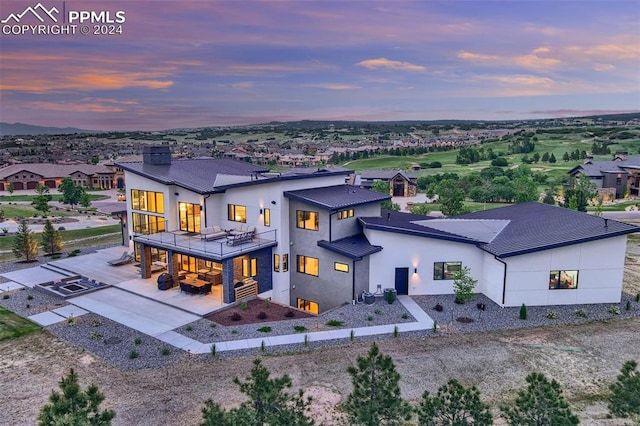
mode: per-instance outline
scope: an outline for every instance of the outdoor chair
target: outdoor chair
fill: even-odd
[[[116,259],[110,260],[106,262],[112,266],[119,266],[130,263],[133,261],[133,256],[132,254],[125,251],[120,258]]]

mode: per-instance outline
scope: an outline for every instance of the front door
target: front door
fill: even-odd
[[[409,268],[395,268],[395,289],[398,295],[408,295],[408,286],[409,272]]]

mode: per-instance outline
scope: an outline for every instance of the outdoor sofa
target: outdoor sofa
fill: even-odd
[[[111,260],[110,259],[107,263],[112,266],[119,266],[124,265],[130,263],[134,260],[132,253],[129,253],[125,251],[120,258]]]
[[[201,228],[201,239],[207,241],[213,240],[227,236],[227,232],[219,227],[216,225],[212,227]]]

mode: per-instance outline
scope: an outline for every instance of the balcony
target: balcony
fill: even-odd
[[[182,231],[175,231],[169,232],[165,231],[154,233],[146,233],[147,229],[139,229],[143,232],[137,232],[134,228],[134,235],[133,240],[140,243],[160,249],[171,250],[183,254],[219,261],[234,257],[268,247],[277,245],[276,236],[276,230],[271,230],[255,234],[252,239],[234,243],[233,245],[228,243],[226,235],[216,240],[207,241],[201,238],[200,234],[189,233]]]

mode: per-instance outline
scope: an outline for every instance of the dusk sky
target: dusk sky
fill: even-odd
[[[80,33],[65,35],[17,34],[20,25],[41,23],[30,12],[16,19],[9,16],[37,6],[38,1],[1,1],[0,12],[3,30],[0,36],[0,121],[101,130],[145,130],[259,123],[274,120],[345,120],[526,119],[640,111],[640,1],[543,1],[306,1],[74,1],[39,1],[48,10],[55,6],[59,25],[68,18],[70,11],[109,11],[113,20],[117,11],[124,11],[122,34],[94,35],[94,24],[88,23],[89,35]],[[48,26],[54,22],[40,12]]]

